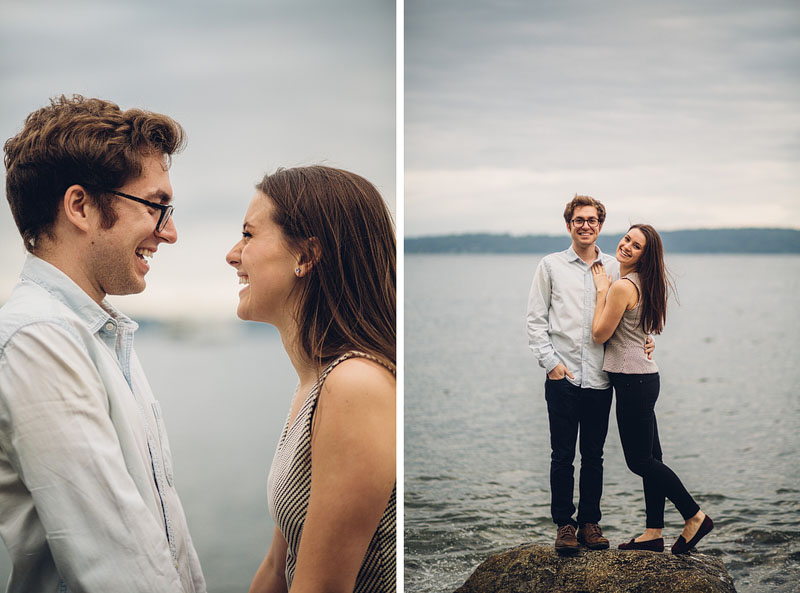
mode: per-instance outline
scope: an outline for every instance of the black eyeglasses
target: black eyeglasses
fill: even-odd
[[[113,190],[100,188],[102,191],[113,194],[117,196],[137,202],[159,210],[160,214],[155,230],[158,232],[162,232],[166,226],[174,210],[173,205],[166,205],[146,200],[121,192]]]
[[[598,218],[591,218],[587,219],[579,218],[574,218],[570,220],[576,227],[580,228],[585,224],[589,224],[589,227],[594,228],[598,226],[599,222]]]

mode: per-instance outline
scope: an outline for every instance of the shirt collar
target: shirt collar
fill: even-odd
[[[569,248],[565,251],[568,261],[572,262],[577,261],[583,261],[578,255],[575,251],[573,246],[570,244]],[[602,262],[604,255],[598,246],[595,243],[596,256],[595,260],[591,263],[598,262]]]
[[[605,255],[598,246],[595,246],[597,251],[597,253],[595,261],[602,263],[605,256]]]
[[[21,280],[32,282],[42,287],[72,310],[90,329],[94,334],[109,322],[127,327],[134,331],[138,328],[138,324],[126,316],[104,299],[101,305],[97,303],[68,276],[58,268],[38,257],[28,253],[21,274]]]

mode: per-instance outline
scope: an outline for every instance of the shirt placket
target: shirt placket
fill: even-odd
[[[584,297],[582,321],[581,362],[581,387],[587,386],[590,377],[589,356],[589,350],[591,346],[592,334],[591,332],[594,309],[592,299],[593,280],[590,273],[590,267],[581,261],[580,264],[583,271]]]
[[[147,416],[144,406],[133,385],[130,362],[133,345],[133,333],[130,329],[120,325],[117,329],[117,335],[115,350],[121,369],[136,403],[144,426],[148,450],[150,457],[153,474],[161,505],[162,513],[168,542],[174,565],[178,568],[177,551],[174,534],[174,529],[169,513],[167,499],[167,484],[165,472],[156,439]]]

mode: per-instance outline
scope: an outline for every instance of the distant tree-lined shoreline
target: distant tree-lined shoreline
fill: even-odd
[[[800,253],[800,230],[768,228],[733,228],[729,229],[701,229],[666,231],[660,233],[666,253],[688,253],[727,254],[746,253],[757,254]],[[496,254],[527,253],[550,253],[566,249],[570,240],[567,234],[555,236],[547,235],[532,235],[516,236],[508,234],[472,233],[408,238],[404,239],[405,253],[492,253]],[[603,252],[613,253],[623,233],[607,233],[600,236],[597,243]]]

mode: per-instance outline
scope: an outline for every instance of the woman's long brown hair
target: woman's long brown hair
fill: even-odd
[[[311,166],[279,170],[265,177],[256,187],[271,200],[275,207],[274,220],[282,229],[291,248],[313,265],[298,285],[300,292],[296,313],[301,348],[312,361],[321,366],[349,350],[363,351],[391,364],[396,365],[396,247],[393,222],[386,206],[377,189],[366,179],[347,171],[321,166]]]
[[[645,245],[636,268],[642,287],[640,298],[641,316],[641,326],[646,334],[661,334],[666,320],[668,294],[671,289],[674,293],[674,287],[664,262],[662,241],[658,233],[652,226],[645,224],[634,224],[628,230],[637,229],[645,236]]]

